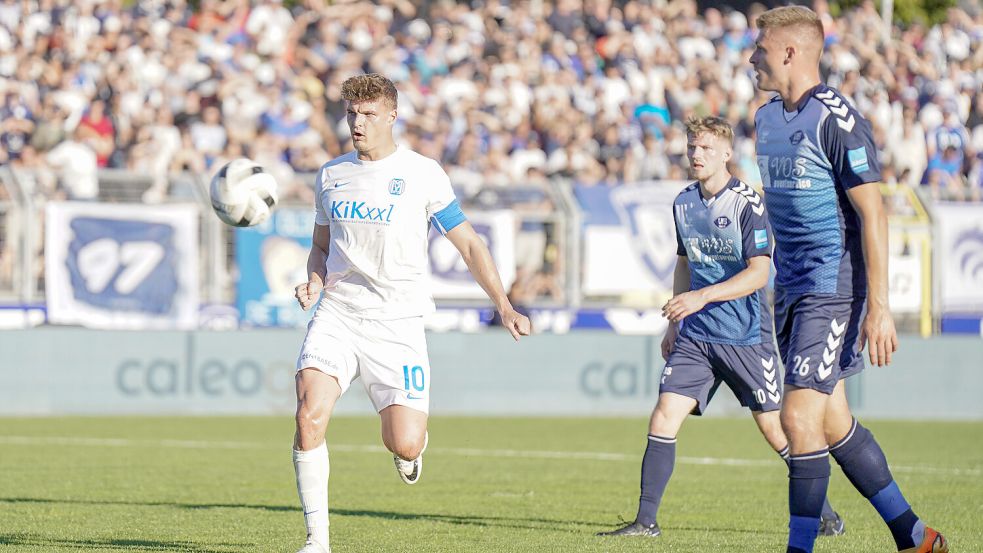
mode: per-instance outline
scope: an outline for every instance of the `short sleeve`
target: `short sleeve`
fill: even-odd
[[[434,168],[432,181],[429,185],[429,192],[427,200],[427,218],[441,233],[445,234],[466,220],[465,216],[456,197],[447,174],[434,161]]]
[[[674,215],[674,222],[675,220],[674,228],[677,245],[677,256],[686,256],[688,255],[682,239],[681,235],[679,231],[679,224],[677,219],[676,221]]]
[[[327,168],[323,167],[317,174],[315,178],[314,188],[315,202],[315,224],[317,225],[326,226],[330,224],[330,219],[324,208],[322,199],[323,195],[323,186],[325,173],[327,172]]]
[[[773,239],[763,201],[756,207],[749,201],[744,207],[740,215],[743,249],[743,256],[745,260],[758,256],[770,256],[772,251]]]
[[[862,184],[882,181],[881,171],[870,123],[853,109],[849,109],[845,101],[842,101],[846,118],[832,112],[823,123],[821,138],[823,151],[831,163],[834,178],[846,190]]]

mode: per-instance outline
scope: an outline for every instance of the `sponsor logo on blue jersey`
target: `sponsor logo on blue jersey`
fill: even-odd
[[[790,136],[790,141],[792,145],[798,145],[805,137],[805,133],[801,130],[797,130]]]
[[[848,158],[851,169],[856,173],[865,172],[869,170],[869,166],[867,154],[865,147],[859,147],[859,148],[848,150]]]
[[[755,245],[757,249],[762,249],[768,246],[767,230],[762,229],[755,229],[754,232],[754,237]]]
[[[331,201],[331,215],[333,219],[340,220],[345,220],[357,222],[368,222],[385,224],[389,224],[394,208],[394,204],[382,207],[376,207],[368,206],[367,202],[351,200]]]
[[[687,240],[695,258],[695,263],[730,262],[740,262],[739,258],[737,254],[737,250],[734,238],[725,238],[714,236],[701,236],[699,237],[689,237]]]
[[[714,220],[714,223],[718,228],[723,229],[730,225],[731,223],[730,219],[725,216],[721,216]]]

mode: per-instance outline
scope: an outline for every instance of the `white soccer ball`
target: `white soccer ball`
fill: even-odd
[[[222,221],[235,227],[246,227],[259,224],[268,219],[278,200],[276,179],[257,163],[241,157],[226,164],[213,177],[210,184],[210,196],[213,209]]]

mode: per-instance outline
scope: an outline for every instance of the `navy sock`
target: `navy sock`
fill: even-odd
[[[870,501],[889,527],[899,550],[914,547],[921,542],[924,532],[924,525],[913,512],[894,480],[883,452],[871,433],[854,419],[852,427],[845,437],[831,446],[830,451],[847,477],[859,492]]]
[[[789,507],[790,517],[789,528],[788,553],[812,553],[814,543],[818,534],[823,501],[826,495],[830,473],[828,450],[824,449],[814,452],[791,456],[789,462]]]
[[[673,470],[675,459],[676,439],[653,435],[649,435],[646,450],[642,461],[641,482],[641,493],[636,521],[646,526],[650,526],[655,523],[658,509],[664,492]]]
[[[824,498],[821,515],[824,519],[831,519],[836,515],[830,503],[827,496]],[[787,444],[782,450],[777,452],[784,461],[788,465],[790,457],[789,447]]]

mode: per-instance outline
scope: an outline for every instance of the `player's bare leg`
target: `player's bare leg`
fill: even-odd
[[[827,404],[829,396],[821,392],[806,388],[786,387],[784,399],[780,414],[781,425],[789,441],[790,452],[793,456],[826,449],[827,445],[824,429],[824,422]]]
[[[780,411],[752,411],[752,415],[762,435],[769,444],[784,461],[788,464],[790,456],[788,441],[781,424]],[[845,523],[838,513],[834,511],[827,497],[824,501],[820,523],[819,536],[833,536],[845,534]]]
[[[660,394],[657,404],[650,418],[649,429],[649,434],[675,439],[682,424],[696,405],[696,400],[676,393],[667,392]]]
[[[422,474],[422,456],[427,444],[427,428],[428,414],[421,411],[401,405],[391,405],[380,411],[382,426],[382,436],[384,444],[394,454],[394,461],[399,476],[406,484],[415,484]]]
[[[656,521],[658,508],[674,467],[676,437],[683,422],[698,404],[696,399],[670,392],[662,392],[650,418],[648,439],[641,472],[641,490],[638,512],[634,521],[612,531],[598,533],[599,536],[658,536],[662,533]]]
[[[845,381],[841,380],[837,384],[827,402],[824,420],[824,431],[826,438],[827,444],[835,444],[846,436],[849,432],[853,424],[853,417],[847,399],[845,391]]]
[[[788,441],[781,426],[781,420],[779,411],[770,411],[766,412],[758,411],[752,411],[752,416],[759,430],[765,439],[775,451],[781,453],[788,445]]]
[[[329,553],[328,493],[329,459],[324,437],[333,408],[342,391],[337,379],[313,368],[307,368],[297,373],[296,379],[297,409],[295,418],[296,429],[293,447],[293,458],[299,495],[303,509],[307,533],[307,542],[298,553]]]

